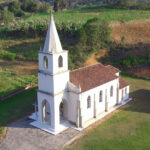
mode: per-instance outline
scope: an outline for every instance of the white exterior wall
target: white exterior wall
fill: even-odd
[[[41,70],[48,73],[53,74],[54,74],[68,70],[68,51],[64,51],[60,53],[56,53],[52,54],[50,53],[46,53],[40,52],[39,55],[39,70]],[[58,60],[59,56],[62,56],[63,60],[63,67],[59,68],[58,65]],[[45,55],[48,59],[48,68],[44,68],[44,57]]]
[[[71,92],[69,92],[69,99],[68,103],[69,101],[68,105],[69,103],[68,112],[68,120],[72,122],[72,123],[76,123],[77,119],[77,111],[78,107],[77,109],[77,103],[79,99],[79,94]]]
[[[42,104],[43,100],[47,100],[48,104],[49,102],[50,107],[51,121],[51,127],[54,128],[54,102],[53,97],[49,96],[51,95],[44,94],[40,92],[37,93],[38,103],[38,122],[42,124],[42,113],[43,115],[42,110]]]
[[[57,74],[54,76],[53,77],[54,88],[53,86],[54,89],[54,93],[59,93],[61,91],[65,90],[67,87],[67,83],[69,80],[69,71],[63,73]]]
[[[120,103],[125,100],[127,100],[129,98],[130,86],[126,86],[128,87],[125,87],[121,89],[119,89],[119,103]],[[127,89],[127,93],[125,95],[125,89]],[[122,89],[123,91],[123,100],[122,97]]]
[[[38,60],[39,58],[39,70],[41,70],[45,72],[46,73],[52,74],[53,72],[53,64],[52,66],[53,62],[53,58],[51,54],[50,53],[46,53],[40,52],[38,56],[39,56]],[[44,65],[44,57],[45,55],[48,59],[48,68],[45,68]]]
[[[53,56],[53,64],[52,62],[53,66],[53,74],[55,74],[59,72],[62,72],[68,70],[68,51],[64,51],[61,53],[54,53]],[[59,56],[62,56],[63,60],[63,67],[59,68],[58,65],[58,60]]]
[[[47,74],[42,73],[38,73],[38,89],[49,93],[54,93],[54,87],[53,89],[54,86],[53,77]]]
[[[109,82],[105,84],[90,90],[83,93],[81,93],[81,106],[82,110],[81,114],[83,121],[84,122],[94,117],[94,100],[95,98],[96,106],[96,115],[97,115],[105,111],[106,104],[105,101],[106,103],[105,94],[107,88],[107,95],[108,105],[108,109],[112,107],[117,104],[117,85],[119,81],[117,80],[119,79],[115,79],[115,80]],[[87,100],[88,96],[91,96],[91,108],[87,108]],[[103,95],[102,93],[103,97],[103,101],[101,102],[99,102],[99,94],[102,89]],[[110,97],[110,89],[112,85],[113,87],[113,97]]]

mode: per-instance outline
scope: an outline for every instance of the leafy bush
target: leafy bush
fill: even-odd
[[[7,59],[12,61],[15,60],[16,56],[16,54],[8,52],[6,53],[1,53],[0,56],[1,60],[3,57],[3,59]]]
[[[93,52],[93,51],[97,51],[102,48],[105,47],[110,40],[110,33],[111,29],[110,29],[108,21],[105,20],[101,21],[100,21],[96,18],[88,20],[86,24],[80,29],[82,30],[79,30],[78,37],[78,44],[84,49],[86,49],[86,51]]]
[[[54,10],[57,11],[62,11],[62,10],[67,8],[68,6],[68,1],[66,0],[55,0],[54,3]]]
[[[110,40],[110,28],[107,21],[104,20],[103,22],[100,21],[96,18],[86,21],[88,22],[78,31],[77,39],[77,42],[73,48],[71,49],[70,54],[70,62],[72,61],[72,63],[70,63],[70,67],[72,69],[78,68],[82,66],[87,59],[93,52],[98,51],[102,48],[107,46],[107,42],[108,44]]]

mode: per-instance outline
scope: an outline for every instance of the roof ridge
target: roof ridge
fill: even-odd
[[[70,72],[72,72],[83,69],[91,67],[96,65],[100,65],[105,66],[103,64],[99,63],[95,64],[92,65],[79,68],[72,71]]]

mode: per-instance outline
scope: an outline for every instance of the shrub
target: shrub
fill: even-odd
[[[1,59],[7,59],[12,61],[15,60],[16,56],[16,54],[8,52],[6,53],[1,53],[0,56]]]
[[[68,1],[66,0],[55,0],[54,3],[54,10],[57,11],[61,11],[67,8],[68,6]]]
[[[49,12],[51,9],[50,3],[44,2],[42,2],[38,11],[41,13],[45,12]]]
[[[1,19],[2,20],[4,21],[4,24],[8,24],[14,20],[14,14],[12,12],[5,10],[1,12],[1,17],[0,15]]]
[[[85,50],[91,52],[93,51],[96,51],[106,46],[109,41],[110,41],[110,34],[111,28],[110,30],[109,24],[106,20],[100,21],[96,18],[88,20],[86,24],[84,25],[83,26],[81,30],[79,30],[78,35],[78,43],[83,49],[87,49]]]

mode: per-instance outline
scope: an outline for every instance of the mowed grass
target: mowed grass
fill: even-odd
[[[88,131],[87,132],[84,137],[78,140],[66,149],[69,150],[149,150],[150,148],[150,81],[132,78],[128,77],[123,77],[130,83],[131,87],[131,97],[135,97],[136,99],[134,103],[133,103],[128,107],[124,109],[117,113],[107,120],[93,129]]]
[[[36,101],[36,88],[34,88],[29,90],[12,97],[5,101],[1,102],[0,103],[0,141],[4,136],[6,131],[6,127],[11,123],[19,119],[28,115],[32,112],[33,112],[34,108],[32,104]]]
[[[14,71],[11,71],[7,69],[2,69],[0,66],[0,97],[2,97],[6,95],[6,94],[11,92],[15,90],[25,86],[29,84],[33,85],[31,86],[36,86],[37,84],[37,76],[35,75],[23,75],[19,74]]]

